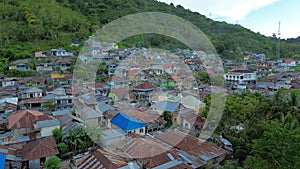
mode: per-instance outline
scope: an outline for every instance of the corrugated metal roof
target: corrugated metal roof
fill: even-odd
[[[52,119],[54,120],[50,120],[38,121],[37,124],[37,128],[41,128],[53,126],[59,126],[60,124],[59,120],[57,119]]]
[[[159,102],[151,106],[152,108],[165,111],[168,111],[172,113],[176,111],[179,107],[180,103],[178,102],[174,102],[165,100],[160,102]]]

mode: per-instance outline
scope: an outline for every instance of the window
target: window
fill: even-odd
[[[141,130],[140,128],[140,133],[143,133],[144,132],[143,127]]]

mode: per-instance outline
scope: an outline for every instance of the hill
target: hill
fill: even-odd
[[[275,57],[276,40],[251,31],[239,25],[228,24],[224,22],[213,21],[198,13],[185,9],[181,6],[168,5],[154,0],[56,0],[41,0],[37,1],[33,0],[8,0],[0,2],[0,15],[1,19],[0,36],[0,55],[11,59],[12,60],[30,57],[34,51],[41,50],[48,50],[52,48],[62,47],[69,48],[69,43],[73,40],[84,40],[96,30],[103,25],[123,16],[139,12],[147,12],[151,11],[162,12],[176,15],[189,21],[198,27],[205,33],[215,46],[218,52],[225,57],[238,57],[240,51],[250,51],[254,53],[264,53],[269,57]],[[179,42],[166,36],[148,35],[140,35],[124,40],[120,45],[128,46],[135,42],[137,46],[154,47],[173,49],[179,47],[185,47]],[[300,49],[300,45],[287,43],[286,41],[282,41],[281,45],[282,57],[299,57]],[[233,53],[227,51],[234,51]]]

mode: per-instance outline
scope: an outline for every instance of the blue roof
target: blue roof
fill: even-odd
[[[0,169],[4,169],[6,159],[6,155],[4,154],[0,154]]]
[[[168,111],[172,113],[176,111],[178,108],[180,104],[179,102],[174,102],[165,100],[160,102],[159,102],[151,106],[152,108],[165,111]]]
[[[128,115],[121,112],[119,113],[115,116],[112,118],[111,123],[121,128],[126,131],[127,131],[143,127],[148,126],[145,123],[133,117]]]

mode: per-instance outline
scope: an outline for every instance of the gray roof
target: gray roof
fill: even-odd
[[[174,102],[165,100],[160,102],[159,102],[151,106],[152,108],[164,111],[168,111],[172,113],[176,111],[179,108],[180,104],[179,102]]]
[[[10,98],[6,98],[0,99],[0,104],[4,103],[8,103],[17,105],[18,103],[18,98],[17,97],[14,97]]]
[[[102,132],[102,136],[101,136],[103,140],[106,140],[113,139],[113,138],[125,136],[125,132],[121,129],[119,128],[117,129],[109,129],[105,130]]]
[[[57,116],[61,115],[70,114],[70,111],[72,110],[63,109],[65,110],[54,111],[50,114],[52,114],[52,116]]]
[[[43,97],[42,96],[42,100],[54,100],[55,99],[55,95],[53,94],[49,94],[47,95]]]
[[[57,119],[52,119],[54,120],[50,120],[38,121],[37,124],[37,128],[41,128],[53,126],[59,126],[60,124],[59,120]]]
[[[182,161],[178,160],[172,160],[174,161],[170,161],[161,165],[155,167],[152,169],[164,169],[173,167],[183,163]]]
[[[20,92],[21,94],[24,93],[39,93],[44,91],[38,88],[34,87],[33,88],[29,88]]]
[[[63,130],[63,135],[69,134],[67,133],[71,130],[73,130],[82,126],[81,123],[72,121],[68,123],[67,124]]]
[[[117,109],[112,106],[108,104],[106,104],[102,102],[98,102],[96,106],[97,106],[97,107],[102,113],[106,112],[110,110],[115,110]]]
[[[86,118],[84,119],[89,119],[101,117],[103,116],[98,112],[93,109],[86,106],[84,107],[76,113],[80,115],[80,116]]]

